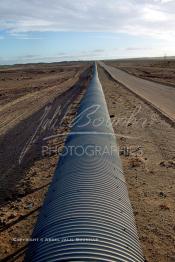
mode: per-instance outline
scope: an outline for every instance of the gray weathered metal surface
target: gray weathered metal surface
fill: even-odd
[[[30,243],[25,261],[45,262],[43,261],[104,261],[108,262],[112,261],[139,262],[144,261],[138,237],[131,205],[129,199],[126,185],[122,170],[122,167],[116,144],[116,140],[110,119],[101,85],[99,81],[96,66],[94,69],[94,75],[89,85],[86,93],[81,102],[76,119],[65,144],[64,154],[61,158],[58,165],[35,228],[32,237],[37,240]]]

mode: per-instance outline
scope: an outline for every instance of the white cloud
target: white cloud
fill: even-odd
[[[174,0],[161,0],[162,3],[165,3],[174,2]]]
[[[143,18],[145,21],[156,22],[160,22],[164,21],[164,22],[169,20],[169,15],[167,15],[167,13],[162,12],[164,11],[160,11],[148,6],[146,6],[143,10]]]
[[[140,35],[149,36],[160,39],[166,39],[168,35],[175,40],[174,26],[175,28],[175,1],[169,0],[122,0],[91,0],[87,1],[83,0],[32,0],[0,0],[0,29],[6,29],[10,34],[19,33],[51,31],[86,31],[111,32],[123,32],[132,35]]]

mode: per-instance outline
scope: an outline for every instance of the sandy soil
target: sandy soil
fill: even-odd
[[[0,105],[8,104],[6,102],[11,102],[17,98],[21,97],[25,95],[33,93],[37,91],[43,90],[54,85],[59,84],[70,78],[75,76],[86,64],[80,63],[74,63],[73,66],[66,63],[64,64],[60,64],[54,63],[56,64],[33,64],[29,65],[13,66],[5,68],[0,68]]]
[[[1,170],[0,183],[0,255],[1,261],[23,261],[27,243],[26,239],[30,237],[34,225],[48,187],[53,175],[58,158],[54,151],[63,147],[66,136],[58,136],[52,139],[42,140],[48,136],[60,134],[64,132],[69,132],[69,124],[75,115],[79,103],[84,93],[88,80],[87,74],[81,74],[88,64],[73,63],[59,64],[17,66],[9,68],[0,68],[0,92],[1,96],[0,121],[1,125],[0,144],[0,166]],[[100,67],[99,76],[102,83],[114,129],[116,133],[127,181],[130,198],[134,211],[139,234],[146,261],[151,262],[175,262],[175,256],[175,184],[174,180],[175,170],[175,133],[173,128],[150,107],[132,93],[113,80]],[[52,149],[51,151],[42,152],[43,148]],[[19,166],[19,154],[22,161]],[[22,238],[20,242],[15,240]]]
[[[69,131],[68,123],[71,122],[75,114],[79,103],[85,91],[90,74],[89,69],[84,72],[88,65],[86,64],[78,67],[73,65],[68,68],[68,72],[63,72],[68,75],[62,79],[62,74],[59,73],[50,87],[50,76],[48,73],[48,87],[43,86],[39,91],[32,90],[28,93],[28,88],[22,91],[22,95],[19,97],[8,98],[11,93],[10,87],[7,94],[7,103],[1,106],[0,116],[1,126],[0,146],[1,150],[0,155],[0,168],[1,170],[0,183],[0,255],[1,261],[23,261],[23,257],[25,252],[27,243],[26,239],[30,237],[38,214],[39,209],[42,205],[44,197],[55,170],[56,165],[59,156],[55,150],[62,150],[66,136],[58,136],[61,134]],[[47,136],[57,136],[48,140],[44,140]],[[21,90],[21,86],[15,86],[16,90]],[[20,238],[24,239],[24,241],[15,241]],[[38,85],[42,86],[42,78]]]
[[[118,60],[108,61],[107,64],[121,69],[138,77],[140,77],[149,80],[174,86],[175,88],[175,60],[171,60],[167,58],[160,60],[147,59],[147,60],[138,59],[138,60],[134,59],[126,60]]]
[[[175,262],[175,183],[174,179],[175,171],[175,133],[173,128],[150,107],[120,84],[116,83],[101,67],[99,71],[99,76],[102,83],[109,111],[115,132],[117,136],[118,143],[128,186],[130,199],[133,207],[139,234],[146,261],[151,262]]]

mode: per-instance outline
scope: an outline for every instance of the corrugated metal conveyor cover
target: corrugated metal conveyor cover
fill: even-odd
[[[34,241],[30,242],[25,261],[33,261],[37,262],[52,261],[104,261],[108,262],[112,261],[139,262],[144,261],[138,237],[131,205],[128,196],[127,188],[123,174],[122,167],[116,143],[116,139],[113,130],[103,92],[98,76],[96,65],[95,64],[93,77],[82,100],[73,126],[65,144],[65,148],[57,166],[56,171],[51,184],[35,227],[32,237]]]

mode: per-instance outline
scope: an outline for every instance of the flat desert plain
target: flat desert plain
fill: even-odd
[[[28,241],[15,241],[20,238],[25,239],[30,237],[49,185],[52,179],[59,156],[54,150],[45,150],[49,148],[56,148],[61,151],[80,102],[85,92],[92,73],[89,62],[64,62],[66,63],[35,64],[8,66],[0,67],[0,168],[1,172],[0,179],[0,258],[4,261],[23,261]],[[133,207],[141,245],[147,262],[175,262],[175,257],[175,154],[175,135],[173,123],[166,118],[153,106],[120,83],[115,79],[98,63],[98,71],[116,137],[126,179],[131,203]],[[106,65],[123,70],[131,75],[175,88],[175,60],[161,59],[136,59],[103,61]]]

